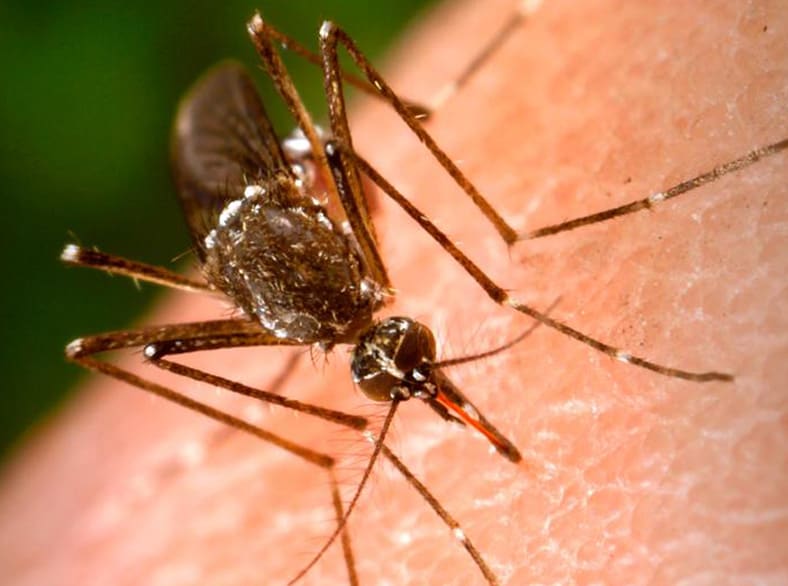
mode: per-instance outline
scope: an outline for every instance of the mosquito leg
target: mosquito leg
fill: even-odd
[[[288,584],[293,585],[304,576],[319,560],[338,536],[342,535],[343,543],[347,533],[345,529],[350,515],[357,503],[362,491],[371,475],[372,469],[380,454],[387,458],[424,499],[450,529],[457,540],[461,542],[463,546],[477,565],[490,586],[497,586],[499,583],[495,575],[483,559],[479,551],[465,534],[460,525],[442,506],[437,498],[416,477],[398,457],[386,446],[384,442],[400,400],[394,398],[379,435],[376,439],[371,433],[368,438],[374,442],[375,447],[360,482],[335,531],[327,540],[313,558]]]
[[[341,542],[343,554],[348,572],[350,586],[358,586],[359,582],[355,566],[355,557],[353,553],[350,533],[347,529],[346,522],[346,514],[342,502],[338,481],[335,474],[334,468],[329,468],[329,474],[331,478],[331,487],[332,501],[338,525],[342,524],[341,535]]]
[[[685,181],[663,191],[654,193],[645,198],[599,212],[541,228],[523,234],[519,239],[534,239],[575,229],[584,226],[601,222],[647,209],[651,209],[658,204],[698,188],[708,183],[715,181],[723,176],[743,169],[765,158],[776,154],[788,148],[788,138],[756,149],[739,158],[717,166],[707,172]]]
[[[214,375],[202,370],[190,367],[158,357],[149,358],[150,363],[162,369],[187,378],[204,382],[213,386],[220,387],[241,395],[284,407],[318,417],[328,421],[359,430],[365,429],[367,422],[365,418],[327,409],[284,397],[278,394],[253,388],[235,381]]]
[[[445,369],[449,367],[476,361],[481,360],[496,355],[509,349],[518,344],[536,330],[542,323],[537,321],[524,331],[511,340],[495,348],[478,353],[463,356],[455,358],[444,359],[434,364],[433,367]],[[558,304],[560,299],[556,299],[543,313],[548,316]]]
[[[499,584],[496,576],[483,559],[479,551],[465,534],[460,525],[440,503],[440,502],[429,490],[384,443],[381,449],[382,455],[392,463],[407,481],[425,500],[441,519],[451,530],[454,536],[463,546],[470,555],[490,585],[495,586]]]
[[[359,242],[363,241],[367,243],[368,247],[362,250],[366,266],[371,274],[381,274],[386,275],[386,269],[374,236],[374,231],[366,229],[368,225],[372,229],[372,218],[368,210],[363,194],[359,189],[358,177],[355,167],[347,166],[341,158],[343,154],[336,149],[332,139],[326,142],[325,151],[338,193],[344,210],[352,229],[354,235]],[[386,286],[390,286],[390,282],[386,281]]]
[[[264,22],[266,34],[280,44],[283,49],[296,55],[316,66],[321,66],[323,61],[320,55],[311,51],[294,38]],[[344,82],[376,98],[380,98],[378,91],[374,86],[364,79],[354,74],[340,69],[340,74]],[[423,120],[429,117],[433,110],[429,107],[410,100],[403,100],[410,112],[418,118]]]
[[[140,388],[180,406],[208,417],[233,429],[247,433],[287,451],[303,460],[326,470],[329,474],[331,484],[332,504],[336,512],[339,525],[345,517],[343,511],[336,478],[333,471],[336,463],[332,456],[306,448],[241,419],[194,400],[182,394],[143,378],[109,363],[86,356],[68,357],[77,364]],[[358,585],[352,553],[348,554],[350,546],[350,538],[342,523],[342,537],[343,549],[351,586]]]
[[[314,159],[327,186],[342,204],[367,264],[373,279],[384,287],[390,287],[390,282],[377,248],[377,242],[367,205],[356,173],[349,171],[350,190],[345,193],[338,192],[327,161],[322,142],[304,105],[272,42],[271,28],[263,20],[259,14],[255,14],[248,25],[248,32],[269,75],[288,108],[309,141]]]
[[[297,344],[286,339],[281,339],[261,330],[252,321],[237,319],[158,326],[100,334],[75,340],[66,347],[66,354],[68,358],[91,369],[105,371],[95,367],[94,361],[102,365],[106,363],[93,360],[88,364],[81,362],[82,358],[109,351],[140,346],[144,346],[144,355],[153,365],[181,376],[223,388],[245,396],[308,414],[355,429],[363,429],[368,422],[363,418],[285,398],[275,393],[264,391],[190,367],[163,358],[168,355],[215,349],[249,346]],[[250,325],[257,327],[257,331],[249,332]],[[135,385],[134,381],[122,379]]]
[[[334,465],[334,461],[330,456],[301,446],[238,418],[211,407],[166,387],[149,380],[109,363],[85,355],[68,355],[70,360],[86,368],[103,374],[137,387],[190,410],[204,415],[231,427],[251,434],[263,440],[289,452],[306,461],[321,467],[326,468]]]
[[[342,89],[338,73],[337,44],[342,44],[364,74],[445,169],[494,226],[507,244],[511,244],[518,240],[551,234],[648,208],[664,200],[680,195],[729,173],[736,171],[756,162],[762,158],[778,153],[788,147],[788,139],[755,150],[740,158],[717,167],[711,171],[680,184],[664,192],[654,194],[640,201],[573,221],[522,235],[518,235],[493,208],[470,181],[437,144],[414,116],[410,115],[402,101],[385,82],[347,34],[330,22],[326,22],[321,29],[321,50],[325,60],[324,67],[332,131],[337,139],[351,149],[353,143],[348,141],[349,132],[345,118],[344,103],[340,96]]]
[[[235,436],[239,431],[235,428],[220,424],[205,437],[201,441],[205,449],[212,452],[217,449],[231,437]],[[155,482],[155,486],[161,486],[163,482],[183,471],[184,463],[180,461],[174,461],[170,460],[162,463],[153,471]],[[272,393],[276,393],[277,389],[280,389],[295,369],[301,355],[297,352],[292,352],[288,360],[274,380],[269,383]],[[160,490],[156,487],[156,491]]]
[[[264,345],[264,341],[272,335],[261,332],[260,325],[245,319],[227,319],[164,325],[150,326],[136,329],[116,331],[76,339],[66,346],[66,357],[88,355],[157,343],[163,344],[186,340],[201,340],[207,344],[216,339],[218,343],[233,337],[244,339],[259,335],[259,345]],[[279,345],[287,344],[287,340],[281,339]]]
[[[521,2],[521,6],[513,12],[490,39],[467,64],[458,76],[441,89],[428,106],[414,101],[401,98],[411,115],[418,119],[423,121],[427,119],[468,82],[474,75],[520,26],[525,18],[532,10],[529,2]],[[297,55],[310,63],[320,66],[323,64],[323,57],[307,48],[294,38],[266,23],[265,29],[268,36],[280,43],[282,48]],[[364,78],[339,68],[339,74],[344,82],[376,98],[382,98],[378,88]]]
[[[410,114],[406,106],[369,62],[346,33],[327,20],[320,29],[320,45],[324,60],[324,80],[332,132],[335,138],[347,148],[352,150],[352,143],[346,117],[343,93],[339,71],[337,44],[341,43],[368,80],[378,89],[380,94],[391,106],[459,186],[471,199],[488,220],[492,223],[504,241],[508,244],[516,242],[518,238],[517,232],[500,216],[459,168],[437,144],[418,119]],[[348,166],[352,166],[352,155],[342,155],[345,170],[352,178],[354,171],[347,171]]]
[[[96,359],[94,355],[107,351],[144,345],[149,359],[155,366],[197,381],[217,385],[237,393],[319,417],[351,428],[360,429],[366,426],[366,419],[287,399],[275,394],[259,390],[189,367],[161,358],[167,348],[179,353],[205,349],[205,344],[194,342],[209,341],[210,348],[235,347],[239,337],[248,342],[255,334],[248,332],[250,322],[246,320],[218,320],[213,322],[198,322],[114,332],[75,340],[66,347],[66,355],[69,360],[86,368],[106,375],[146,391],[180,406],[211,418],[233,429],[253,435],[327,471],[331,482],[332,505],[337,516],[337,529],[332,535],[332,541],[341,534],[345,561],[351,585],[356,586],[358,582],[346,522],[348,512],[344,512],[334,471],[336,460],[329,455],[300,445],[239,418],[200,402],[172,389],[149,380],[108,362]],[[279,339],[266,332],[261,332],[258,325],[256,345],[296,344],[287,340]]]
[[[321,51],[325,85],[331,121],[332,135],[345,145],[352,146],[352,139],[348,125],[341,81],[348,78],[339,65],[336,52],[337,34],[364,73],[368,81],[360,80],[366,88],[373,87],[376,95],[390,103],[495,226],[508,244],[516,241],[516,233],[497,213],[427,133],[419,121],[423,117],[420,112],[414,112],[413,105],[398,98],[356,48],[344,32],[325,22],[321,32]],[[265,67],[289,109],[306,135],[320,170],[328,168],[321,142],[316,132],[311,136],[309,132],[314,127],[272,43],[272,39],[284,43],[311,62],[315,62],[316,56],[288,37],[263,21],[257,13],[248,25],[249,32]],[[344,160],[340,171],[332,167],[337,194],[373,278],[385,287],[390,286],[390,281],[379,253],[375,231],[357,173],[348,160]],[[453,84],[455,92],[515,29],[524,14],[524,10],[513,15]]]
[[[327,189],[335,196],[334,188],[323,151],[322,142],[311,116],[305,106],[273,42],[267,26],[257,12],[247,26],[247,30],[265,69],[288,110],[309,142],[318,171],[324,180]]]
[[[325,542],[321,548],[288,584],[292,585],[302,578],[315,565],[341,533],[345,530],[350,514],[354,509],[371,474],[373,467],[384,447],[384,441],[390,427],[399,404],[404,397],[394,397],[392,401],[378,437],[376,439],[370,432],[367,436],[374,444],[374,448],[360,481],[357,486],[354,494],[334,532]]]
[[[500,305],[507,305],[528,316],[617,360],[650,370],[666,376],[699,382],[716,381],[729,381],[733,379],[733,375],[716,372],[692,372],[661,365],[633,355],[597,340],[533,308],[510,297],[506,291],[495,283],[452,242],[446,235],[429,220],[366,161],[357,154],[354,154],[356,165],[426,231],[440,246],[445,249],[485,291],[491,299]],[[346,150],[336,145],[335,150]]]
[[[98,269],[112,274],[116,274],[172,288],[195,292],[216,292],[213,288],[205,282],[194,280],[164,268],[127,259],[92,249],[86,249],[74,244],[67,244],[62,251],[60,258],[66,264],[76,266]]]

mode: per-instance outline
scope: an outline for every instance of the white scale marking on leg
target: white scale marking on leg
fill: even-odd
[[[631,358],[632,358],[631,354],[618,350],[620,351],[616,351],[615,355],[615,359],[616,359],[622,362],[627,363],[631,362]]]

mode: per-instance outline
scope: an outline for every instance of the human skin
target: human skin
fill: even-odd
[[[540,309],[561,298],[552,315],[597,338],[657,362],[690,370],[722,370],[736,375],[733,383],[691,383],[622,364],[542,326],[514,349],[449,372],[455,381],[522,451],[525,464],[517,466],[490,452],[483,439],[444,422],[416,401],[402,406],[388,443],[459,522],[503,584],[782,584],[788,582],[788,398],[788,316],[786,230],[787,155],[780,154],[646,212],[546,239],[506,246],[396,118],[368,101],[353,113],[354,144],[511,295]],[[786,136],[788,16],[778,2],[599,2],[551,2],[539,8],[428,124],[436,139],[515,228],[526,230],[610,207],[656,192]],[[71,405],[33,437],[4,473],[0,495],[0,573],[5,584],[281,584],[303,566],[332,530],[328,477],[318,469],[240,432],[225,435],[217,424],[106,378],[92,378]],[[394,205],[380,198],[374,220],[398,298],[384,313],[413,316],[433,327],[446,357],[493,348],[531,325],[526,317],[495,305],[474,282]],[[478,569],[422,499],[385,465],[377,470],[349,524],[361,584],[484,584]],[[387,71],[393,86],[415,100],[435,95],[511,11],[511,2],[497,1],[446,7],[405,41]],[[278,390],[303,400],[371,416],[378,424],[385,407],[371,406],[351,384],[345,351],[337,348],[327,359],[303,357]],[[369,449],[355,434],[271,408],[251,413],[260,425],[339,457],[344,497],[351,495]],[[265,389],[278,377],[291,351],[249,349],[207,353],[182,360]],[[144,322],[165,323],[221,316],[227,309],[199,296],[175,292]],[[334,546],[302,584],[348,584],[339,548]],[[247,415],[255,409],[202,385],[165,377],[148,368],[145,374]],[[139,371],[140,355],[127,355],[120,362]]]

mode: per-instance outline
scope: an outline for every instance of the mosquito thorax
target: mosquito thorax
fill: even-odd
[[[351,367],[353,378],[367,397],[376,401],[389,401],[395,398],[400,399],[434,393],[434,388],[430,383],[432,368],[435,359],[436,351],[434,336],[427,326],[409,318],[401,317],[391,317],[376,323],[363,333],[353,351]]]
[[[230,201],[218,216],[215,226],[202,242],[203,271],[209,281],[233,299],[239,307],[277,337],[309,343],[332,343],[358,331],[359,325],[369,323],[373,312],[380,302],[379,288],[368,279],[353,240],[344,233],[341,226],[331,220],[319,200],[302,196],[289,174],[281,174],[273,178],[245,185],[241,198]]]

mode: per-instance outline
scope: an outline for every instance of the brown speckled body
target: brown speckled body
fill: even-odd
[[[313,185],[296,176],[284,154],[248,74],[239,65],[223,64],[205,76],[183,103],[175,128],[173,163],[178,191],[207,281],[233,299],[236,305],[277,337],[305,343],[319,342],[326,346],[357,340],[359,331],[371,325],[373,311],[381,304],[380,286],[369,278],[353,237],[329,217],[324,207],[314,198]]]
[[[230,297],[249,315],[258,319],[263,327],[277,336],[306,342],[332,343],[339,339],[354,338],[359,328],[369,325],[378,300],[377,287],[367,279],[359,256],[350,237],[329,219],[323,207],[298,194],[289,177],[279,176],[266,184],[266,191],[253,194],[231,203],[234,213],[223,213],[217,226],[207,237],[203,269],[207,278]]]

